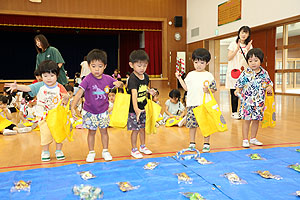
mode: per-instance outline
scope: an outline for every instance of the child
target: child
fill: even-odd
[[[50,161],[50,157],[49,146],[52,142],[53,138],[46,122],[44,114],[48,111],[55,108],[63,97],[63,104],[66,104],[69,98],[67,92],[63,86],[57,82],[57,79],[59,71],[59,67],[54,61],[50,60],[42,61],[38,67],[38,69],[44,82],[39,82],[34,84],[28,85],[17,85],[16,82],[9,84],[4,84],[9,87],[11,91],[15,90],[19,90],[25,92],[29,92],[29,95],[37,97],[36,114],[37,118],[41,120],[38,124],[40,128],[41,142],[42,148],[41,161]],[[55,154],[57,160],[61,160],[66,159],[62,150],[63,143],[56,143],[56,150]]]
[[[264,55],[261,49],[257,48],[252,48],[247,54],[246,58],[249,66],[246,70],[242,72],[235,85],[236,89],[234,93],[237,97],[240,94],[243,100],[240,108],[239,113],[242,119],[244,119],[242,131],[243,135],[243,141],[242,146],[246,148],[250,146],[250,144],[259,145],[263,145],[263,143],[259,142],[256,138],[258,130],[259,122],[263,120],[264,108],[265,92],[272,93],[273,84],[269,76],[267,71],[260,66],[263,61]],[[251,136],[250,143],[249,145],[248,137],[249,127],[252,122],[251,131]]]
[[[115,101],[116,89],[114,88],[112,90],[111,88],[108,95],[109,105],[108,112],[111,116],[112,113],[114,102]]]
[[[7,97],[8,99],[7,106],[11,113],[13,113],[17,112],[17,108],[16,110],[17,105],[17,101],[16,92],[12,92],[12,93],[9,92],[9,88],[8,87],[4,87],[3,90],[3,95]]]
[[[174,89],[170,91],[169,95],[169,99],[166,101],[165,106],[165,111],[163,115],[164,121],[165,122],[170,118],[177,118],[175,119],[179,120],[179,118],[183,118],[178,124],[178,126],[182,126],[185,119],[184,117],[185,113],[184,110],[186,109],[180,101],[181,95],[179,90],[175,89]]]
[[[129,72],[130,71],[126,72],[126,85],[125,85],[127,89],[128,81],[129,78],[131,73]]]
[[[34,75],[36,79],[31,83],[33,84],[39,82],[43,81],[42,80],[42,78],[37,68],[34,72]]]
[[[82,80],[80,76],[80,74],[81,73],[77,72],[75,74],[74,84],[77,84],[75,83],[79,84],[83,81]]]
[[[190,138],[190,143],[189,148],[195,148],[195,137],[198,125],[193,112],[193,108],[194,108],[202,104],[203,100],[204,92],[209,94],[208,88],[210,88],[212,92],[216,92],[216,83],[212,74],[204,69],[209,63],[211,56],[208,50],[201,48],[194,50],[192,55],[192,59],[195,70],[188,73],[185,79],[183,80],[177,71],[175,75],[179,81],[183,88],[183,89],[187,91],[186,106],[187,104],[187,118],[186,127],[189,128]],[[210,152],[210,146],[209,139],[210,141],[210,136],[204,138],[204,143],[202,151],[205,152]],[[208,85],[205,84],[208,83]]]
[[[67,92],[70,97],[70,110],[71,108],[71,107],[73,100],[74,93],[74,89],[72,85],[71,85],[68,84],[64,86]],[[76,112],[76,116],[79,116],[77,117],[82,118],[82,116],[80,112],[81,112],[81,102],[80,100],[76,106],[75,110]]]
[[[30,132],[32,129],[29,127],[19,128],[14,124],[11,122],[10,121],[11,119],[12,121],[12,115],[10,111],[7,107],[8,99],[6,96],[0,95],[0,117],[0,132],[4,135],[14,135],[17,133],[23,133]],[[7,121],[8,119],[9,121]]]
[[[107,65],[107,56],[106,52],[98,49],[94,49],[87,54],[87,60],[91,73],[87,75],[79,86],[80,87],[74,98],[71,108],[72,114],[75,120],[77,118],[75,110],[77,104],[83,93],[85,93],[85,101],[83,107],[83,127],[88,129],[88,134],[87,141],[89,150],[89,154],[87,155],[86,162],[94,162],[95,156],[96,155],[94,150],[95,138],[96,130],[99,128],[101,135],[103,149],[102,156],[106,162],[112,160],[112,157],[108,150],[109,136],[107,130],[108,125],[109,127],[109,118],[107,110],[109,105],[108,100],[108,95],[109,89],[116,86],[121,87],[123,83],[114,79],[110,76],[103,74],[104,71]]]
[[[36,101],[32,101],[34,98],[30,96],[27,92],[22,92],[23,94],[22,93],[23,100],[22,98],[19,112],[19,120],[20,118],[18,125],[19,128],[25,127],[26,126],[22,123],[29,123],[29,121],[25,119],[24,115],[25,115],[29,118],[33,118],[32,119],[36,118],[35,112],[36,105]],[[36,123],[32,123],[32,127],[31,125],[32,130],[36,128],[38,124]],[[27,103],[28,105],[26,110],[24,110],[24,108],[26,105]],[[33,102],[30,102],[31,101]]]
[[[120,81],[121,81],[121,74],[120,76],[119,71],[120,70],[116,69],[114,70],[114,74],[112,74],[112,77],[117,80]]]
[[[156,103],[160,105],[159,98],[159,92],[157,88],[151,88],[155,93],[156,94],[152,95],[152,100]],[[165,124],[164,123],[162,114],[159,114],[159,118],[158,121],[157,121],[155,126],[158,127],[161,125]]]
[[[134,70],[131,74],[128,81],[128,92],[131,96],[130,106],[127,127],[128,130],[132,130],[131,137],[131,143],[132,147],[131,154],[134,158],[143,158],[143,155],[141,153],[147,154],[148,155],[153,153],[145,146],[145,127],[146,115],[144,109],[147,102],[147,92],[149,81],[149,76],[145,73],[149,60],[147,53],[143,50],[135,50],[130,53],[129,59],[129,63],[130,67]],[[139,152],[137,146],[137,138],[139,133],[140,135],[140,145]],[[156,92],[152,89],[148,91],[152,96]]]

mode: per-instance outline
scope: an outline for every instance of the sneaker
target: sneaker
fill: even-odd
[[[197,144],[190,144],[188,148],[188,149],[193,150],[195,149],[196,145]]]
[[[107,151],[102,151],[102,157],[103,157],[105,161],[111,161],[112,159],[112,158],[111,154]]]
[[[90,151],[88,155],[87,154],[86,162],[94,162],[95,156],[95,151]]]
[[[210,152],[210,145],[206,144],[204,144],[203,147],[202,152],[205,153]]]
[[[156,122],[155,127],[158,128],[160,126],[158,122]]]
[[[56,151],[55,153],[57,161],[58,160],[64,160],[65,158],[64,153],[61,151]]]
[[[48,152],[42,151],[41,157],[41,161],[45,162],[50,161],[50,153]]]
[[[181,127],[186,124],[186,117],[187,116],[183,117],[181,121],[179,122],[178,123],[178,127]]]
[[[249,148],[250,146],[249,141],[247,140],[243,140],[242,146],[245,148]]]
[[[6,136],[13,135],[17,134],[17,131],[13,130],[5,129],[3,131],[3,135]]]
[[[140,147],[139,150],[141,153],[148,155],[153,154],[151,153],[153,152],[146,147],[142,147],[144,148]]]
[[[264,144],[263,143],[259,141],[255,138],[251,138],[253,139],[250,139],[250,143],[256,145],[260,146]]]
[[[143,158],[143,156],[137,149],[136,151],[132,152],[134,151],[131,151],[131,156],[137,159],[139,159]]]
[[[234,114],[233,112],[231,116],[233,119],[237,119],[237,120],[241,119],[238,113],[236,112],[234,112]]]
[[[25,133],[33,131],[32,130],[32,128],[30,127],[23,127],[25,128],[20,128],[18,129],[18,133]]]

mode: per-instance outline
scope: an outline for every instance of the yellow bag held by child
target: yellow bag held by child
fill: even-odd
[[[69,108],[70,100],[68,103],[65,107],[61,105],[62,101],[60,101],[57,107],[53,109],[48,111],[48,113],[46,117],[46,121],[49,129],[52,135],[52,136],[56,143],[60,143],[64,141],[67,137],[69,141],[73,141],[73,131],[72,124],[70,119],[72,116],[71,117],[71,112]]]
[[[12,124],[12,122],[5,118],[0,115],[0,131],[3,131],[4,129]],[[2,112],[1,108],[0,111],[1,112]]]
[[[226,122],[215,99],[210,89],[209,89],[211,100],[205,103],[206,93],[204,93],[203,102],[203,104],[193,109],[194,114],[197,122],[204,137],[205,136],[206,137],[216,132],[223,132],[228,130]]]
[[[117,88],[117,94],[116,94],[114,103],[112,113],[110,117],[110,121],[109,126],[117,128],[122,128],[126,127],[128,118],[130,103],[130,99],[131,95],[129,93],[128,95],[124,86],[123,89],[124,93],[119,93]]]
[[[275,103],[274,96],[274,92],[272,89],[272,95],[268,96],[266,92],[265,101],[265,109],[262,124],[262,128],[271,127],[275,127],[276,123]]]
[[[152,95],[150,95],[150,99],[147,99],[147,103],[145,107],[146,116],[145,129],[145,133],[148,134],[155,134],[157,131],[157,127],[156,129],[155,125],[159,117],[159,115],[161,111],[161,106],[153,101],[152,100]]]

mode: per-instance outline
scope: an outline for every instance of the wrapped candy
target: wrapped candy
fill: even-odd
[[[83,172],[78,172],[78,173],[81,177],[82,179],[86,180],[91,179],[97,177],[89,171],[81,171]]]
[[[184,172],[182,173],[178,173],[174,174],[178,177],[178,184],[182,182],[190,184],[192,184],[193,179],[190,177]]]
[[[235,184],[246,184],[247,182],[239,177],[238,175],[233,172],[229,173],[226,173],[222,175],[228,179],[230,183]]]
[[[196,158],[197,162],[202,165],[212,164],[213,162],[208,161],[203,157],[199,157],[201,158]]]
[[[272,174],[268,171],[263,171],[257,170],[259,171],[254,172],[260,175],[262,177],[266,179],[274,179],[278,180],[282,179],[282,177],[278,175],[274,175]]]
[[[118,185],[120,190],[124,192],[130,191],[133,190],[137,189],[141,186],[133,186],[129,183],[131,182],[119,182],[117,183]]]
[[[290,168],[294,169],[296,171],[300,172],[300,166],[297,162],[297,164],[287,166]]]
[[[102,192],[101,188],[95,187],[88,185],[81,184],[80,186],[75,185],[73,188],[73,193],[78,196],[80,196],[80,199],[88,200],[92,200],[101,199],[103,198],[103,190]]]
[[[255,154],[249,154],[248,156],[253,160],[265,160],[265,158],[263,158],[259,155],[261,154],[253,153]]]
[[[144,166],[143,168],[147,170],[152,170],[158,166],[160,164],[157,162],[149,162],[145,165]]]
[[[187,148],[188,149],[184,149],[180,151],[178,151],[174,157],[177,159],[182,160],[189,160],[193,159],[200,158],[200,154],[199,150],[195,149]],[[191,154],[183,155],[182,154],[186,152],[195,152],[195,154]]]
[[[204,200],[206,199],[202,197],[199,193],[189,192],[180,192],[181,194],[190,200]]]
[[[14,183],[14,186],[12,187],[10,191],[12,192],[16,192],[16,191],[20,192],[21,191],[25,191],[30,192],[30,189],[31,181],[25,181],[21,180],[19,181]]]
[[[300,149],[296,149],[296,152],[300,152]]]

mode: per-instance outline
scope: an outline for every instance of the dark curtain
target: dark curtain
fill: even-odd
[[[147,74],[152,75],[160,75],[162,72],[162,32],[160,31],[145,31],[145,51],[148,53],[150,60],[147,70]]]

